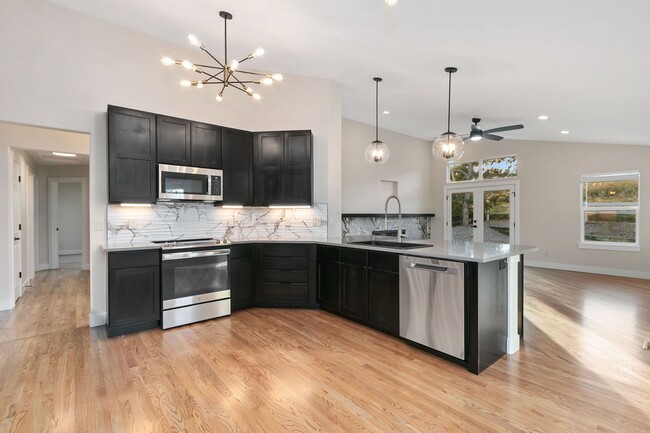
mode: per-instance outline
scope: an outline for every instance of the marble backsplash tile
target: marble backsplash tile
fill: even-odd
[[[179,239],[216,238],[234,240],[277,239],[301,239],[328,238],[327,225],[328,217],[326,204],[317,204],[310,208],[286,208],[278,209],[250,207],[242,208],[223,208],[203,203],[161,202],[151,207],[125,207],[109,205],[107,212],[107,237],[109,242],[120,241],[157,241]]]
[[[371,235],[373,230],[384,230],[384,217],[358,217],[342,217],[342,231],[343,236]],[[406,230],[406,237],[412,239],[431,239],[431,231],[432,217],[423,216],[421,217],[404,217],[402,220],[402,228]],[[397,218],[388,218],[388,230],[396,230],[398,226]]]

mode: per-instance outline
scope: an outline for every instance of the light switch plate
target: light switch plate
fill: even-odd
[[[103,220],[94,220],[93,223],[93,229],[96,231],[103,231],[104,227],[104,223]]]
[[[313,220],[313,225],[314,227],[318,227],[322,225],[322,221],[320,217],[315,217]]]

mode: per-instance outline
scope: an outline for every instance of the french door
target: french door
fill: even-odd
[[[464,185],[460,186],[452,185],[445,186],[445,240],[514,244],[518,242],[518,230],[517,223],[518,215],[517,196],[518,184],[511,182],[468,187]]]

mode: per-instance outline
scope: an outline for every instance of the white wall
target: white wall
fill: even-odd
[[[11,59],[11,67],[0,68],[0,120],[72,131],[90,133],[90,210],[91,226],[105,225],[107,197],[106,105],[113,104],[249,130],[288,129],[310,129],[314,132],[315,202],[327,202],[333,232],[340,232],[340,166],[338,161],[327,161],[340,153],[340,91],[337,85],[327,80],[286,75],[283,83],[261,90],[263,98],[259,103],[230,91],[223,103],[217,104],[210,89],[184,89],[177,85],[182,71],[161,67],[159,60],[163,54],[192,59],[204,59],[199,51],[177,46],[38,0],[5,0],[0,5],[0,51],[4,58]],[[91,325],[103,324],[106,310],[106,256],[100,247],[105,241],[106,231],[91,230],[90,240],[91,270]],[[9,210],[0,208],[0,274],[9,274],[8,259],[10,253]],[[0,139],[0,183],[9,195],[9,144]],[[9,298],[11,289],[7,281],[0,284],[0,300]],[[179,44],[185,44],[185,35],[178,35]]]
[[[442,215],[442,211],[435,199],[432,171],[434,163],[431,151],[431,142],[382,129],[379,130],[379,139],[389,146],[390,158],[384,165],[375,165],[367,163],[364,158],[365,147],[375,139],[375,127],[347,119],[342,120],[342,201],[343,213],[383,213],[387,193],[382,188],[381,180],[397,181],[398,185],[398,196],[401,202],[403,213],[435,213],[438,220]],[[394,202],[389,209],[394,212]]]
[[[650,278],[650,153],[650,146],[615,145],[504,140],[500,142],[484,141],[466,143],[466,151],[461,161],[514,154],[518,156],[518,178],[520,182],[520,243],[538,246],[541,251],[527,255],[526,261],[545,266],[598,272]],[[622,171],[641,170],[641,185],[640,236],[641,252],[626,252],[579,249],[580,225],[580,174]],[[434,181],[440,190],[445,181],[444,164],[435,161]],[[432,227],[433,237],[443,239],[443,218],[436,218]],[[444,202],[441,194],[437,199],[441,208]]]
[[[65,182],[59,184],[58,191],[58,216],[59,238],[59,254],[81,254],[82,240],[82,209],[81,196],[82,192],[81,183],[76,182],[72,183]]]

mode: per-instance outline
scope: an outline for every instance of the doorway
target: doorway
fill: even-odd
[[[88,199],[85,178],[69,177],[71,178],[48,178],[49,209],[50,259],[50,269],[66,268],[71,269],[83,269],[83,264],[87,263],[86,250],[83,246],[87,244],[87,237],[88,223],[83,211],[88,208]]]
[[[13,165],[13,172],[12,176],[13,186],[13,219],[12,223],[13,237],[13,279],[14,285],[13,289],[14,301],[22,296],[23,277],[22,272],[22,209],[21,168],[20,162],[14,158]]]
[[[513,244],[518,243],[519,228],[517,223],[519,218],[518,199],[518,181],[502,182],[498,181],[471,185],[449,185],[445,187],[445,239],[455,241],[486,242],[506,244]]]

